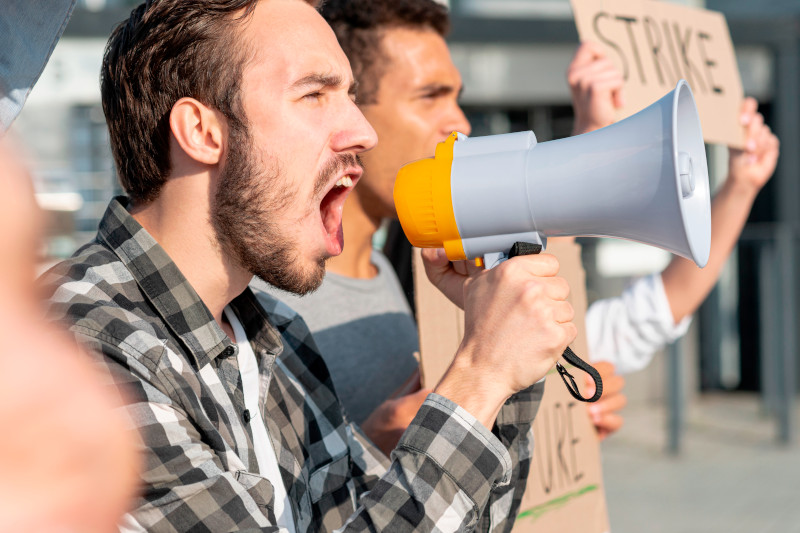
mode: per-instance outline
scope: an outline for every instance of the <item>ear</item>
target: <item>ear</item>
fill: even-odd
[[[171,131],[176,141],[187,156],[203,164],[214,165],[220,163],[224,151],[223,146],[223,133],[226,128],[222,121],[222,115],[193,98],[183,97],[174,104],[170,113],[169,122]]]

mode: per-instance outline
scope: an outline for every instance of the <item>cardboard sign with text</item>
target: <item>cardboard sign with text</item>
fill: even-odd
[[[599,443],[585,404],[575,401],[569,394],[559,375],[553,370],[546,378],[545,392],[534,425],[535,445],[531,471],[519,514],[513,532],[518,533],[604,533],[609,530],[605,496],[603,488]],[[415,250],[414,267],[417,315],[420,338],[421,367],[423,386],[432,388],[445,372],[463,336],[464,313],[451,303],[426,279],[418,250]],[[551,238],[546,251],[559,259],[561,266],[559,274],[567,280],[571,288],[570,302],[575,310],[575,323],[580,334],[571,347],[580,357],[587,353],[584,319],[586,309],[585,276],[580,260],[580,245]],[[573,372],[577,380],[584,373]]]
[[[625,78],[624,105],[617,119],[625,118],[643,109],[674,89],[677,82],[682,78],[688,80],[698,107],[705,141],[741,148],[744,142],[744,130],[739,122],[740,108],[743,97],[743,88],[727,23],[721,13],[652,0],[570,0],[581,41],[592,41],[602,46]]]

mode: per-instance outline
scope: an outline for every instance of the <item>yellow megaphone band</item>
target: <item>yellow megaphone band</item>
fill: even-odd
[[[404,165],[398,172],[394,188],[394,200],[398,216],[404,231],[410,242],[415,246],[423,248],[444,248],[449,260],[464,260],[466,256],[458,229],[453,208],[451,189],[451,170],[453,158],[453,147],[459,133],[453,131],[444,142],[437,144],[434,158],[427,158]]]

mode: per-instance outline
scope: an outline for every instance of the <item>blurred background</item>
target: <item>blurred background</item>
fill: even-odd
[[[612,532],[800,531],[800,456],[796,446],[799,418],[797,406],[800,271],[797,267],[800,206],[800,0],[688,0],[681,3],[724,12],[730,27],[746,95],[757,97],[766,121],[781,140],[782,150],[776,174],[760,194],[738,246],[719,283],[694,320],[690,333],[643,371],[627,377],[628,404],[624,429],[602,444]],[[80,0],[69,24],[13,129],[29,149],[39,203],[50,214],[44,266],[68,255],[92,238],[109,198],[121,192],[115,176],[99,94],[99,71],[106,40],[112,28],[139,2],[128,0]],[[569,136],[573,118],[565,72],[579,41],[568,0],[449,0],[454,27],[449,39],[454,59],[464,78],[463,106],[473,125],[473,136],[533,129],[539,142]],[[609,239],[582,240],[590,300],[618,294],[632,277],[662,269],[669,255],[653,248]],[[723,180],[727,166],[727,148],[707,146],[712,182]]]

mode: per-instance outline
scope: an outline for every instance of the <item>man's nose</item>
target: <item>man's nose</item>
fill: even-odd
[[[343,118],[343,128],[337,134],[334,139],[334,151],[354,151],[357,153],[363,152],[372,148],[377,144],[377,135],[374,129],[364,116],[355,103],[352,103],[349,111]]]
[[[453,131],[457,131],[469,135],[471,132],[471,126],[462,109],[456,104],[454,104],[453,108],[449,114],[442,130],[442,134],[443,138],[450,134]]]

